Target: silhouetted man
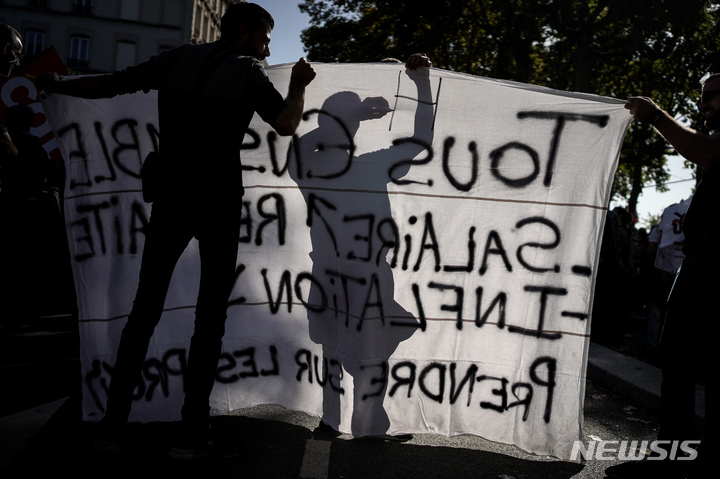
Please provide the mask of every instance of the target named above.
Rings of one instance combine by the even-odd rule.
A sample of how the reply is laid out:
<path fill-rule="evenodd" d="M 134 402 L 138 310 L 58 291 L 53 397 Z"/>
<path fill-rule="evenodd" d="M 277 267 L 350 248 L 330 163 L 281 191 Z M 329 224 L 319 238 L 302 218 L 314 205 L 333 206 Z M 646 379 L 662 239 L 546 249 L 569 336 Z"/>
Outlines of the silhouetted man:
<path fill-rule="evenodd" d="M 714 411 L 711 397 L 716 392 L 717 375 L 709 370 L 711 348 L 715 346 L 711 325 L 720 320 L 717 306 L 718 274 L 720 268 L 720 134 L 720 75 L 711 75 L 704 83 L 698 107 L 704 116 L 707 129 L 717 131 L 709 136 L 684 126 L 646 97 L 631 97 L 625 106 L 637 121 L 651 124 L 682 156 L 703 168 L 703 174 L 683 221 L 684 240 L 683 247 L 684 258 L 677 274 L 668 299 L 665 321 L 661 335 L 659 351 L 662 373 L 660 429 L 657 438 L 668 451 L 667 457 L 688 452 L 688 444 L 682 442 L 697 439 L 694 434 L 696 375 L 704 373 L 706 396 L 706 430 L 711 433 L 703 437 L 696 460 L 660 460 L 656 456 L 640 462 L 631 462 L 608 468 L 605 473 L 611 477 L 636 479 L 662 477 L 674 478 L 707 477 L 703 470 L 708 454 L 714 451 Z"/>
<path fill-rule="evenodd" d="M 185 398 L 182 410 L 182 435 L 169 453 L 176 458 L 194 458 L 208 455 L 212 444 L 209 434 L 209 397 L 213 387 L 224 334 L 228 300 L 233 284 L 237 257 L 243 190 L 239 151 L 246 131 L 255 111 L 281 135 L 292 135 L 299 124 L 303 110 L 305 88 L 315 77 L 312 67 L 301 58 L 292 69 L 288 95 L 284 100 L 268 79 L 260 61 L 270 55 L 269 46 L 274 21 L 270 14 L 256 4 L 241 2 L 231 6 L 221 20 L 221 40 L 208 44 L 186 45 L 162 53 L 141 64 L 113 74 L 61 80 L 55 75 L 44 75 L 41 83 L 47 91 L 88 98 L 99 98 L 140 91 L 158 90 L 158 104 L 161 144 L 159 154 L 159 182 L 146 235 L 138 288 L 132 310 L 122 334 L 110 386 L 106 413 L 103 423 L 105 433 L 96 444 L 100 448 L 117 449 L 121 430 L 129 416 L 133 392 L 142 368 L 153 331 L 160 319 L 174 266 L 191 239 L 197 237 L 201 258 L 200 285 L 196 308 L 195 329 L 191 340 L 185 382 Z"/>

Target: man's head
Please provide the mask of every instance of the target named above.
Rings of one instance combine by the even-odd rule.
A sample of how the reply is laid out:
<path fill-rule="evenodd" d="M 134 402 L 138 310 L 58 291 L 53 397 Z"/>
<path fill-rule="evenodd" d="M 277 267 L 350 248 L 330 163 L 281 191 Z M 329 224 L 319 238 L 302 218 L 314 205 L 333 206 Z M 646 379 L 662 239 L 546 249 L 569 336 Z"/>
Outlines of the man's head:
<path fill-rule="evenodd" d="M 33 125 L 35 118 L 35 112 L 29 106 L 17 104 L 8 108 L 6 112 L 6 125 L 8 130 L 12 132 L 22 132 L 26 133 L 29 132 Z"/>
<path fill-rule="evenodd" d="M 0 64 L 0 77 L 8 77 L 13 68 L 17 66 L 22 58 L 22 49 L 23 47 L 20 35 L 14 28 L 6 24 L 0 24 L 0 53 L 2 57 Z"/>
<path fill-rule="evenodd" d="M 254 3 L 240 2 L 231 6 L 221 18 L 221 40 L 230 44 L 241 53 L 262 60 L 271 54 L 269 48 L 271 30 L 274 26 L 274 19 L 266 10 Z"/>
<path fill-rule="evenodd" d="M 702 95 L 697 104 L 700 111 L 705 116 L 705 124 L 708 129 L 712 130 L 716 130 L 720 129 L 720 74 L 711 74 L 703 83 Z"/>

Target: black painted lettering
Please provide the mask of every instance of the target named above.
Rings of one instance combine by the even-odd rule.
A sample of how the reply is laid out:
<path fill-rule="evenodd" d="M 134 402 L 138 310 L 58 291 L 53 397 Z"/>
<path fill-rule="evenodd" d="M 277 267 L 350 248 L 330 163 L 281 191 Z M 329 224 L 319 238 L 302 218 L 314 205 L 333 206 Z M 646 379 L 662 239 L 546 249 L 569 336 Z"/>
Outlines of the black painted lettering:
<path fill-rule="evenodd" d="M 505 411 L 507 407 L 507 385 L 509 381 L 505 378 L 492 377 L 484 375 L 477 377 L 476 381 L 479 383 L 483 381 L 496 381 L 500 383 L 500 388 L 491 388 L 491 393 L 500 398 L 500 403 L 498 404 L 487 401 L 481 401 L 480 406 L 481 408 L 493 410 L 501 413 Z"/>
<path fill-rule="evenodd" d="M 263 245 L 262 241 L 263 231 L 268 224 L 275 222 L 277 223 L 277 245 L 285 245 L 286 217 L 285 202 L 283 196 L 278 193 L 272 193 L 263 196 L 259 199 L 257 207 L 258 213 L 264 220 L 258 225 L 255 243 L 257 245 Z M 273 199 L 275 207 L 273 213 L 267 213 L 264 209 L 264 204 Z"/>
<path fill-rule="evenodd" d="M 540 172 L 539 156 L 537 152 L 529 146 L 519 142 L 511 142 L 494 150 L 490 154 L 492 175 L 510 188 L 522 188 L 532 183 L 538 176 Z M 523 177 L 511 178 L 505 176 L 503 168 L 501 168 L 501 164 L 507 152 L 512 150 L 517 150 L 526 153 L 532 164 L 532 171 Z M 518 153 L 512 155 L 515 159 L 518 155 Z M 516 172 L 519 168 L 513 168 Z"/>
<path fill-rule="evenodd" d="M 58 138 L 62 139 L 67 144 L 74 143 L 76 149 L 69 149 L 68 156 L 65 160 L 69 164 L 70 162 L 79 161 L 83 166 L 82 172 L 84 173 L 83 178 L 78 178 L 73 175 L 80 170 L 76 169 L 72 171 L 72 175 L 69 182 L 69 188 L 71 191 L 80 186 L 91 186 L 92 182 L 89 171 L 88 155 L 83 146 L 84 142 L 82 131 L 77 123 L 71 123 L 57 131 Z M 74 141 L 68 140 L 63 137 L 68 134 L 73 134 Z"/>
<path fill-rule="evenodd" d="M 429 398 L 441 404 L 443 400 L 445 385 L 445 375 L 447 367 L 443 364 L 437 362 L 433 362 L 424 368 L 421 372 L 418 379 L 418 385 L 422 392 Z M 437 374 L 437 392 L 433 392 L 426 384 L 428 376 L 435 370 Z"/>
<path fill-rule="evenodd" d="M 559 149 L 562 132 L 567 121 L 584 121 L 589 122 L 603 128 L 607 126 L 609 119 L 609 115 L 597 115 L 575 114 L 564 112 L 541 112 L 526 111 L 522 112 L 518 112 L 517 117 L 521 119 L 529 118 L 533 119 L 552 120 L 556 122 L 551 142 L 543 183 L 547 188 L 551 185 L 557 153 Z"/>
<path fill-rule="evenodd" d="M 162 364 L 158 359 L 151 358 L 146 360 L 143 366 L 143 377 L 149 381 L 145 391 L 144 398 L 147 401 L 152 401 L 153 393 L 159 384 L 162 389 L 162 394 L 167 398 L 169 394 L 168 375 Z"/>
<path fill-rule="evenodd" d="M 287 298 L 286 301 L 288 314 L 291 312 L 292 304 L 291 273 L 288 270 L 284 271 L 281 277 L 278 288 L 277 300 L 273 303 L 272 291 L 267 276 L 267 269 L 262 269 L 261 274 L 263 277 L 265 289 L 268 297 L 268 303 L 272 314 L 277 314 L 278 311 L 282 303 L 282 299 L 283 291 L 286 291 Z"/>
<path fill-rule="evenodd" d="M 428 283 L 428 288 L 444 291 L 453 291 L 455 295 L 455 302 L 452 304 L 441 304 L 439 308 L 443 311 L 452 312 L 456 313 L 456 327 L 460 330 L 462 329 L 463 315 L 463 311 L 464 289 L 461 287 L 433 282 Z"/>
<path fill-rule="evenodd" d="M 115 250 L 117 255 L 121 256 L 125 253 L 124 248 L 123 231 L 121 219 L 119 214 L 115 214 L 113 220 L 113 230 L 115 234 L 115 242 L 116 246 Z M 114 196 L 109 200 L 113 206 L 117 206 L 118 202 L 118 198 Z"/>
<path fill-rule="evenodd" d="M 70 227 L 73 231 L 77 228 L 81 229 L 81 233 L 76 233 L 71 237 L 75 238 L 75 254 L 74 258 L 76 262 L 81 262 L 94 257 L 96 253 L 92 236 L 89 218 L 86 216 L 80 218 L 77 220 L 70 223 Z M 81 247 L 82 243 L 86 245 L 86 248 Z"/>
<path fill-rule="evenodd" d="M 457 180 L 452 173 L 450 167 L 450 151 L 455 143 L 455 137 L 449 137 L 445 139 L 443 150 L 442 167 L 445 176 L 453 187 L 459 191 L 466 192 L 470 191 L 476 182 L 478 177 L 479 166 L 479 156 L 476 142 L 472 141 L 468 144 L 468 150 L 471 155 L 471 164 L 469 169 L 465 168 L 470 171 L 470 177 L 467 182 L 463 183 Z"/>
<path fill-rule="evenodd" d="M 346 143 L 335 144 L 333 145 L 318 144 L 315 149 L 321 150 L 325 150 L 333 148 L 342 150 L 347 152 L 346 162 L 338 162 L 334 161 L 333 163 L 341 163 L 341 169 L 334 172 L 323 174 L 317 174 L 308 169 L 306 176 L 310 178 L 332 179 L 341 177 L 350 170 L 356 149 L 353 136 L 347 126 L 340 117 L 334 115 L 326 111 L 317 109 L 313 109 L 304 113 L 303 119 L 307 120 L 311 114 L 325 115 L 339 125 L 345 137 Z M 318 122 L 323 121 L 319 117 Z M 297 169 L 300 170 L 300 164 Z"/>
<path fill-rule="evenodd" d="M 255 358 L 255 353 L 256 349 L 254 347 L 251 347 L 232 352 L 233 356 L 239 360 L 239 365 L 248 368 L 238 373 L 238 378 L 254 377 L 258 377 L 259 375 Z"/>
<path fill-rule="evenodd" d="M 105 229 L 103 219 L 101 212 L 110 208 L 111 206 L 109 201 L 105 201 L 96 204 L 88 203 L 80 204 L 76 206 L 76 210 L 79 215 L 82 215 L 88 213 L 93 220 L 90 224 L 98 239 L 100 252 L 104 255 L 107 251 L 107 247 L 105 239 Z"/>
<path fill-rule="evenodd" d="M 251 202 L 247 201 L 242 201 L 242 212 L 240 222 L 239 243 L 248 243 L 248 244 L 252 241 L 253 231 L 253 217 L 251 211 Z"/>
<path fill-rule="evenodd" d="M 159 149 L 159 131 L 156 125 L 152 123 L 146 123 L 146 130 L 149 138 L 150 138 L 152 145 L 152 150 L 157 152 Z"/>
<path fill-rule="evenodd" d="M 295 357 L 295 361 L 298 366 L 298 370 L 296 374 L 296 379 L 298 382 L 302 382 L 302 377 L 304 372 L 307 372 L 308 381 L 311 385 L 313 381 L 312 366 L 312 354 L 309 350 L 301 349 L 296 352 Z"/>
<path fill-rule="evenodd" d="M 326 385 L 329 372 L 328 369 L 328 358 L 323 356 L 323 367 L 320 369 L 318 364 L 320 359 L 316 354 L 313 359 L 314 359 L 314 367 L 315 377 L 319 385 L 323 387 Z M 322 371 L 322 377 L 321 375 L 319 369 L 323 370 Z"/>
<path fill-rule="evenodd" d="M 107 175 L 96 175 L 93 179 L 95 183 L 101 183 L 104 181 L 115 181 L 117 177 L 113 163 L 103 131 L 103 126 L 101 122 L 95 121 L 94 125 L 96 136 L 100 143 L 108 173 Z"/>
<path fill-rule="evenodd" d="M 413 322 L 412 324 L 400 323 L 391 323 L 393 324 L 414 326 L 412 327 L 418 327 L 421 331 L 425 331 L 427 326 L 426 315 L 425 317 L 424 308 L 420 296 L 420 289 L 418 284 L 412 283 L 412 290 L 415 300 L 418 312 L 418 322 Z"/>
<path fill-rule="evenodd" d="M 552 266 L 535 266 L 530 264 L 523 256 L 523 250 L 526 248 L 538 248 L 544 250 L 554 249 L 560 244 L 561 238 L 561 233 L 559 227 L 549 219 L 541 217 L 531 217 L 521 220 L 516 224 L 516 228 L 520 229 L 529 225 L 537 224 L 545 226 L 553 232 L 554 236 L 554 240 L 548 243 L 531 242 L 520 245 L 517 250 L 516 256 L 521 265 L 530 271 L 536 273 L 551 272 L 560 273 L 560 266 L 556 264 Z M 532 256 L 538 256 L 536 253 Z"/>
<path fill-rule="evenodd" d="M 434 227 L 432 216 L 432 214 L 428 212 L 425 216 L 425 220 L 422 240 L 416 263 L 412 270 L 419 271 L 425 250 L 429 250 L 433 251 L 435 262 L 435 272 L 440 271 L 440 249 Z"/>
<path fill-rule="evenodd" d="M 222 384 L 228 384 L 236 382 L 239 378 L 237 374 L 226 375 L 225 373 L 233 371 L 237 365 L 237 362 L 234 356 L 230 353 L 222 352 L 219 358 L 215 381 Z"/>
<path fill-rule="evenodd" d="M 392 218 L 385 218 L 378 223 L 377 232 L 381 244 L 374 264 L 379 265 L 383 257 L 383 251 L 387 248 L 388 251 L 393 250 L 392 258 L 389 263 L 391 268 L 395 268 L 397 265 L 397 259 L 400 247 L 399 232 L 398 226 Z M 385 235 L 384 230 L 389 228 L 390 230 L 389 235 Z"/>
<path fill-rule="evenodd" d="M 495 230 L 491 230 L 488 235 L 485 246 L 482 262 L 478 274 L 483 275 L 487 272 L 488 266 L 488 255 L 492 254 L 500 256 L 502 259 L 507 272 L 512 272 L 512 267 L 508 259 L 506 251 L 502 243 L 499 233 Z"/>
<path fill-rule="evenodd" d="M 317 313 L 323 312 L 328 306 L 328 300 L 327 295 L 321 283 L 310 273 L 301 273 L 296 276 L 294 287 L 296 296 L 307 310 Z M 310 304 L 310 302 L 305 300 L 302 292 L 301 283 L 306 280 L 312 284 L 311 288 L 315 288 L 315 290 L 320 296 L 320 304 Z"/>
<path fill-rule="evenodd" d="M 344 389 L 341 385 L 341 381 L 344 375 L 341 363 L 336 360 L 331 358 L 329 362 L 330 368 L 330 372 L 328 375 L 328 383 L 334 391 L 344 395 Z M 331 373 L 334 370 L 338 372 L 335 374 Z M 338 381 L 334 381 L 335 378 Z"/>
<path fill-rule="evenodd" d="M 129 252 L 136 255 L 139 251 L 139 244 L 138 235 L 142 234 L 144 239 L 145 232 L 149 221 L 144 205 L 138 201 L 133 201 L 131 210 L 130 227 L 130 241 Z"/>
<path fill-rule="evenodd" d="M 341 289 L 344 301 L 344 307 L 341 309 L 344 311 L 345 319 L 345 327 L 349 327 L 349 321 L 350 317 L 349 310 L 350 309 L 349 302 L 350 297 L 348 287 L 349 281 L 355 284 L 362 285 L 366 284 L 365 278 L 353 277 L 339 271 L 330 270 L 326 270 L 325 274 L 331 278 L 331 281 L 334 285 L 334 278 L 340 278 Z M 336 314 L 337 317 L 337 306 L 336 295 L 334 295 L 335 300 Z"/>
<path fill-rule="evenodd" d="M 260 373 L 262 377 L 275 376 L 279 376 L 279 372 L 278 353 L 276 345 L 269 345 L 269 357 L 272 365 L 272 369 L 261 369 Z"/>
<path fill-rule="evenodd" d="M 473 226 L 469 228 L 468 237 L 468 260 L 466 265 L 461 265 L 457 266 L 447 265 L 444 266 L 443 270 L 447 272 L 471 272 L 475 261 L 475 256 L 476 244 L 474 240 L 474 234 L 477 229 Z M 487 244 L 486 246 L 485 260 L 487 257 L 488 252 L 487 249 Z"/>
<path fill-rule="evenodd" d="M 270 345 L 268 351 L 268 355 L 272 368 L 268 370 L 264 369 L 258 370 L 258 364 L 256 348 L 252 347 L 234 351 L 231 353 L 223 352 L 219 359 L 216 377 L 216 381 L 223 384 L 235 383 L 241 379 L 249 378 L 275 376 L 279 376 L 279 366 L 277 356 L 277 349 L 275 345 Z M 239 365 L 246 369 L 236 372 L 238 365 L 238 358 L 240 361 Z"/>
<path fill-rule="evenodd" d="M 559 331 L 546 331 L 544 328 L 546 308 L 549 295 L 560 296 L 567 295 L 568 291 L 564 288 L 551 287 L 547 286 L 541 286 L 525 285 L 524 290 L 533 293 L 539 293 L 540 297 L 537 323 L 538 325 L 536 330 L 527 329 L 522 327 L 509 325 L 507 331 L 533 336 L 540 338 L 554 340 L 560 339 L 562 335 Z"/>
<path fill-rule="evenodd" d="M 140 169 L 143 160 L 140 148 L 139 137 L 137 131 L 138 122 L 133 119 L 124 119 L 118 121 L 113 125 L 111 130 L 112 136 L 116 143 L 112 153 L 113 162 L 119 170 L 135 178 L 140 178 Z M 131 156 L 135 161 L 133 166 L 126 165 L 123 158 L 129 150 Z"/>
<path fill-rule="evenodd" d="M 278 162 L 276 145 L 278 137 L 277 133 L 273 130 L 269 130 L 266 137 L 268 145 L 270 161 L 272 166 L 271 171 L 275 176 L 280 177 L 287 172 L 290 160 L 292 148 L 296 148 L 298 135 L 293 135 L 292 140 L 289 146 L 286 155 L 286 163 L 281 167 Z M 295 158 L 299 157 L 299 152 L 296 152 Z M 299 167 L 297 171 L 301 171 Z"/>
<path fill-rule="evenodd" d="M 172 376 L 178 376 L 185 377 L 187 370 L 187 357 L 186 350 L 182 348 L 171 348 L 164 353 L 162 359 L 162 363 L 165 370 Z"/>
<path fill-rule="evenodd" d="M 233 288 L 238 284 L 240 277 L 247 267 L 243 264 L 238 264 L 240 265 L 236 265 Z M 230 298 L 228 302 L 228 306 L 231 306 L 243 304 L 246 302 L 246 298 L 242 296 L 238 296 L 237 298 Z M 266 276 L 263 273 L 265 281 L 266 292 L 270 295 L 269 287 Z M 274 306 L 279 309 L 279 303 L 274 304 L 276 305 L 271 305 L 271 311 Z M 280 297 L 282 292 L 281 290 L 278 297 Z"/>
<path fill-rule="evenodd" d="M 243 138 L 243 142 L 240 146 L 240 151 L 247 151 L 259 149 L 262 143 L 260 136 L 258 132 L 250 128 L 248 128 L 244 137 Z M 266 169 L 262 166 L 258 166 L 250 165 L 243 163 L 242 168 L 243 171 L 250 171 L 255 170 L 263 173 Z M 248 142 L 244 141 L 250 136 L 250 141 Z"/>
<path fill-rule="evenodd" d="M 475 323 L 477 327 L 481 327 L 485 325 L 491 312 L 497 308 L 498 314 L 497 326 L 499 329 L 503 329 L 505 325 L 505 311 L 507 300 L 507 296 L 505 292 L 499 292 L 494 298 L 488 307 L 483 313 L 482 308 L 482 301 L 484 290 L 481 286 L 476 289 L 476 302 Z"/>
<path fill-rule="evenodd" d="M 360 366 L 361 370 L 365 370 L 369 368 L 380 368 L 379 376 L 373 376 L 370 380 L 370 386 L 376 386 L 374 390 L 370 392 L 362 394 L 361 399 L 365 400 L 371 397 L 382 397 L 388 382 L 388 364 L 385 360 L 379 363 L 372 365 L 365 365 L 363 364 Z"/>
<path fill-rule="evenodd" d="M 307 206 L 307 218 L 306 223 L 308 227 L 313 228 L 315 216 L 322 221 L 334 247 L 335 255 L 339 256 L 338 246 L 334 229 L 331 225 L 335 222 L 328 221 L 323 214 L 320 208 L 320 205 L 324 206 L 326 210 L 333 211 L 333 212 L 337 210 L 336 206 L 323 198 L 311 193 L 308 195 Z"/>
<path fill-rule="evenodd" d="M 552 411 L 554 391 L 556 386 L 556 382 L 555 378 L 556 372 L 556 359 L 549 357 L 540 357 L 534 361 L 530 368 L 530 378 L 534 384 L 547 388 L 547 396 L 544 411 L 543 418 L 546 424 L 550 421 Z M 538 375 L 538 371 L 544 364 L 546 371 L 546 378 L 544 379 Z"/>
<path fill-rule="evenodd" d="M 389 393 L 389 397 L 393 397 L 400 386 L 407 386 L 407 397 L 410 398 L 415 381 L 416 371 L 416 367 L 414 363 L 407 361 L 403 361 L 394 365 L 391 370 L 391 376 L 395 382 Z M 407 376 L 401 376 L 401 370 L 407 370 Z"/>
<path fill-rule="evenodd" d="M 420 146 L 427 152 L 426 157 L 419 159 L 404 159 L 397 162 L 390 166 L 388 172 L 388 176 L 391 182 L 397 185 L 420 184 L 426 184 L 432 187 L 433 180 L 419 181 L 402 178 L 412 166 L 416 166 L 425 165 L 431 162 L 433 158 L 433 153 L 432 146 L 426 142 L 417 138 L 404 138 L 393 140 L 393 146 L 402 145 L 408 143 Z"/>
<path fill-rule="evenodd" d="M 374 273 L 372 273 L 368 289 L 360 319 L 357 326 L 357 330 L 360 331 L 365 320 L 375 318 L 367 318 L 368 309 L 378 309 L 378 318 L 384 326 L 385 324 L 385 320 L 383 304 L 378 276 Z"/>
<path fill-rule="evenodd" d="M 457 364 L 454 362 L 450 364 L 449 372 L 450 380 L 450 405 L 455 404 L 464 386 L 467 385 L 468 390 L 466 406 L 470 407 L 472 395 L 477 374 L 479 367 L 472 363 L 467 369 L 465 374 L 458 386 L 456 376 Z"/>
<path fill-rule="evenodd" d="M 343 223 L 346 224 L 353 222 L 365 222 L 366 224 L 365 230 L 363 235 L 358 234 L 354 235 L 354 240 L 361 243 L 364 243 L 364 250 L 359 257 L 353 250 L 348 252 L 347 259 L 369 262 L 372 255 L 372 233 L 375 219 L 375 215 L 371 214 L 362 214 L 364 215 L 346 216 L 343 217 Z"/>
<path fill-rule="evenodd" d="M 511 390 L 512 394 L 517 400 L 507 405 L 508 410 L 513 407 L 524 406 L 523 421 L 527 421 L 529 414 L 529 410 L 533 395 L 533 390 L 532 385 L 528 383 L 519 382 L 513 384 Z M 519 396 L 519 392 L 523 390 L 527 393 L 522 397 Z"/>

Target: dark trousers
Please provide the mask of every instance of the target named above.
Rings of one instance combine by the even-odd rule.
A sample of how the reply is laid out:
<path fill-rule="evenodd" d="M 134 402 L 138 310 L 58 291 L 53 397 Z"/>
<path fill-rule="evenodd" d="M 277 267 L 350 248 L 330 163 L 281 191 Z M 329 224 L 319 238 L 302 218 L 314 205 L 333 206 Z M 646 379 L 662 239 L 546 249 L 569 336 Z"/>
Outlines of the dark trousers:
<path fill-rule="evenodd" d="M 182 412 L 183 423 L 207 430 L 209 417 L 209 397 L 213 387 L 224 335 L 228 300 L 233 286 L 238 247 L 240 209 L 220 214 L 217 210 L 202 208 L 189 202 L 182 204 L 158 201 L 153 206 L 151 217 L 147 227 L 138 287 L 132 309 L 122 333 L 110 384 L 105 419 L 106 424 L 118 424 L 126 422 L 130 413 L 134 390 L 140 377 L 152 335 L 161 317 L 172 275 L 178 260 L 192 238 L 198 238 L 201 265 L 199 290 L 196 306 L 194 330 L 190 343 L 184 388 L 185 396 Z"/>
<path fill-rule="evenodd" d="M 718 345 L 711 324 L 717 324 L 720 314 L 720 291 L 717 287 L 718 267 L 713 262 L 685 260 L 676 277 L 668 300 L 666 317 L 660 344 L 660 355 L 662 372 L 660 429 L 658 438 L 662 440 L 699 440 L 693 429 L 697 378 L 705 379 L 705 431 L 715 434 L 709 427 L 716 411 L 711 408 L 718 376 L 709 370 L 711 347 Z M 703 449 L 711 438 L 706 436 L 703 440 Z"/>

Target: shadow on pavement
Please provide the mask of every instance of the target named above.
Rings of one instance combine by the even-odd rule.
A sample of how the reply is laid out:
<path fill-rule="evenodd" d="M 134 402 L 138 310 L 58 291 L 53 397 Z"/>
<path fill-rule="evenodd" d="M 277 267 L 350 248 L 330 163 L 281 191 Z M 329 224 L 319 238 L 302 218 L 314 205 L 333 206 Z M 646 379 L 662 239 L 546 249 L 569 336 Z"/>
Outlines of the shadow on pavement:
<path fill-rule="evenodd" d="M 183 461 L 171 458 L 167 454 L 177 423 L 133 423 L 129 425 L 127 447 L 120 453 L 95 452 L 92 440 L 97 424 L 81 422 L 79 399 L 70 397 L 31 442 L 0 472 L 2 478 L 33 477 L 62 474 L 75 478 L 122 478 L 131 479 L 149 477 L 194 478 L 300 478 L 307 443 L 319 442 L 308 428 L 279 421 L 238 416 L 212 417 L 214 436 L 223 443 L 240 449 L 242 453 L 236 458 L 210 458 L 192 461 Z M 415 479 L 445 477 L 480 478 L 517 477 L 538 478 L 570 478 L 583 469 L 583 465 L 553 461 L 529 461 L 491 452 L 449 447 L 437 447 L 379 440 L 330 438 L 328 442 L 327 477 L 350 479 L 371 477 L 375 479 L 411 477 Z"/>

